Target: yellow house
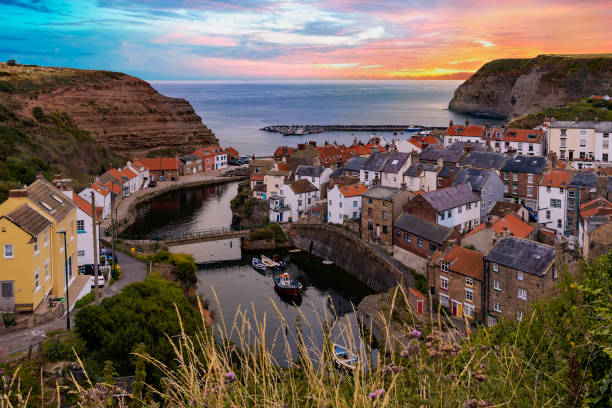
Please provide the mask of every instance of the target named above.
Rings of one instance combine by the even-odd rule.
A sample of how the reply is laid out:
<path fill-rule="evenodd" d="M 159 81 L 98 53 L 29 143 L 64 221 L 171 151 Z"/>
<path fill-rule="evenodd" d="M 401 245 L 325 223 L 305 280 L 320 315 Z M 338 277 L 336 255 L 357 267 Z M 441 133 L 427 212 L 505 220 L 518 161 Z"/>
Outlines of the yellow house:
<path fill-rule="evenodd" d="M 10 190 L 8 199 L 0 205 L 0 286 L 0 310 L 35 310 L 50 293 L 54 297 L 64 297 L 66 289 L 65 267 L 68 269 L 69 286 L 78 275 L 76 225 L 76 205 L 51 184 L 39 176 L 36 181 L 23 190 Z M 60 231 L 66 231 L 66 247 L 64 247 L 64 238 Z"/>

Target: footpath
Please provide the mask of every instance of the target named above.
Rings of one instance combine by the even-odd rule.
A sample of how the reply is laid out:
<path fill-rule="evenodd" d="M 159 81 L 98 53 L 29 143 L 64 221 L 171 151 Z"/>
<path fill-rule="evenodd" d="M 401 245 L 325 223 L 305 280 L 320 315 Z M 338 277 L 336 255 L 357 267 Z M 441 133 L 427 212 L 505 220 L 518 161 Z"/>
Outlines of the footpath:
<path fill-rule="evenodd" d="M 4 333 L 0 335 L 0 358 L 5 357 L 6 355 L 19 350 L 27 350 L 30 345 L 36 346 L 46 338 L 46 332 L 53 330 L 62 330 L 66 329 L 66 319 L 65 315 L 54 320 L 29 328 Z M 144 280 L 147 275 L 147 269 L 144 263 L 120 252 L 116 252 L 117 260 L 122 272 L 122 277 L 111 286 L 106 287 L 102 291 L 102 299 L 116 295 L 125 287 L 132 283 Z M 71 311 L 71 326 L 73 326 L 73 321 L 75 310 Z"/>

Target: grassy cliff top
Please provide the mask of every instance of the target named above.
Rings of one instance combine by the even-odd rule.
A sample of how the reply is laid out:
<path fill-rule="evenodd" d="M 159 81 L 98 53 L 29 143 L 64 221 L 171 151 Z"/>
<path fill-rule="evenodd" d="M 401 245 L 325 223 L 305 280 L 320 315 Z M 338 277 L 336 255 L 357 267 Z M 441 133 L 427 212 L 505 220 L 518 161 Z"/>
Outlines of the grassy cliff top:
<path fill-rule="evenodd" d="M 526 115 L 511 122 L 508 126 L 519 128 L 533 128 L 542 124 L 545 119 L 553 117 L 557 120 L 574 120 L 577 118 L 580 120 L 593 120 L 597 118 L 601 121 L 612 121 L 612 101 L 584 99 L 580 101 L 563 106 L 548 108 L 536 113 Z"/>
<path fill-rule="evenodd" d="M 518 74 L 526 72 L 537 67 L 541 67 L 549 69 L 559 73 L 567 73 L 585 66 L 594 71 L 612 71 L 612 54 L 579 54 L 573 55 L 551 54 L 544 54 L 533 58 L 501 59 L 494 60 L 486 64 L 477 71 L 475 75 L 497 75 L 507 73 L 513 73 Z"/>

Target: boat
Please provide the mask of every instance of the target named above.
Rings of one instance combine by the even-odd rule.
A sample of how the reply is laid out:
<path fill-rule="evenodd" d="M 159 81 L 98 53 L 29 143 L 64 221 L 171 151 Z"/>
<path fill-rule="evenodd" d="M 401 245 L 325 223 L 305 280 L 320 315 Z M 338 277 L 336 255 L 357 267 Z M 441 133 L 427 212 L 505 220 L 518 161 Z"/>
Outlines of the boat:
<path fill-rule="evenodd" d="M 280 292 L 285 294 L 292 295 L 299 295 L 302 290 L 302 285 L 299 281 L 291 280 L 288 273 L 282 273 L 281 275 L 273 278 L 274 279 L 275 289 Z"/>
<path fill-rule="evenodd" d="M 345 368 L 351 370 L 357 368 L 358 359 L 356 355 L 348 350 L 344 347 L 337 344 L 333 344 L 333 356 L 336 363 L 340 368 Z"/>
<path fill-rule="evenodd" d="M 332 261 L 328 260 L 324 260 L 323 259 L 322 264 L 327 265 L 332 265 L 335 263 Z"/>
<path fill-rule="evenodd" d="M 287 264 L 283 257 L 277 254 L 276 253 L 273 257 L 273 260 L 280 266 L 278 267 L 284 268 L 288 265 Z"/>
<path fill-rule="evenodd" d="M 257 258 L 253 258 L 252 260 L 252 264 L 253 268 L 259 271 L 264 271 L 266 270 L 266 266 L 261 260 Z"/>
<path fill-rule="evenodd" d="M 292 253 L 299 253 L 303 250 L 297 248 L 295 249 L 290 250 L 287 252 Z"/>
<path fill-rule="evenodd" d="M 274 268 L 279 266 L 279 264 L 268 257 L 264 255 L 261 256 L 261 260 L 265 265 L 265 266 L 270 268 Z"/>
<path fill-rule="evenodd" d="M 409 127 L 404 130 L 407 132 L 419 132 L 423 130 L 422 128 L 418 127 Z"/>

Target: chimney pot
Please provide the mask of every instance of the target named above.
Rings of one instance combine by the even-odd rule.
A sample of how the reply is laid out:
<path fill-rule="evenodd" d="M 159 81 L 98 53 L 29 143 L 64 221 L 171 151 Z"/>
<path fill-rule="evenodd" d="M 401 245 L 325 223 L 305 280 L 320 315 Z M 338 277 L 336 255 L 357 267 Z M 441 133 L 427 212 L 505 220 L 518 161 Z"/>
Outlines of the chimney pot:
<path fill-rule="evenodd" d="M 469 126 L 470 122 L 470 120 L 471 119 L 467 118 L 465 120 L 465 125 L 466 127 Z"/>
<path fill-rule="evenodd" d="M 25 189 L 16 189 L 12 190 L 9 190 L 8 197 L 10 198 L 14 198 L 27 197 L 27 190 Z"/>
<path fill-rule="evenodd" d="M 454 123 L 451 119 L 449 122 L 449 127 L 455 126 L 454 125 Z"/>
<path fill-rule="evenodd" d="M 36 179 L 40 180 L 44 179 L 44 177 L 42 173 L 42 172 L 39 171 L 36 176 Z"/>
<path fill-rule="evenodd" d="M 594 123 L 597 124 L 599 123 L 599 119 L 596 115 L 596 117 L 594 117 Z"/>

